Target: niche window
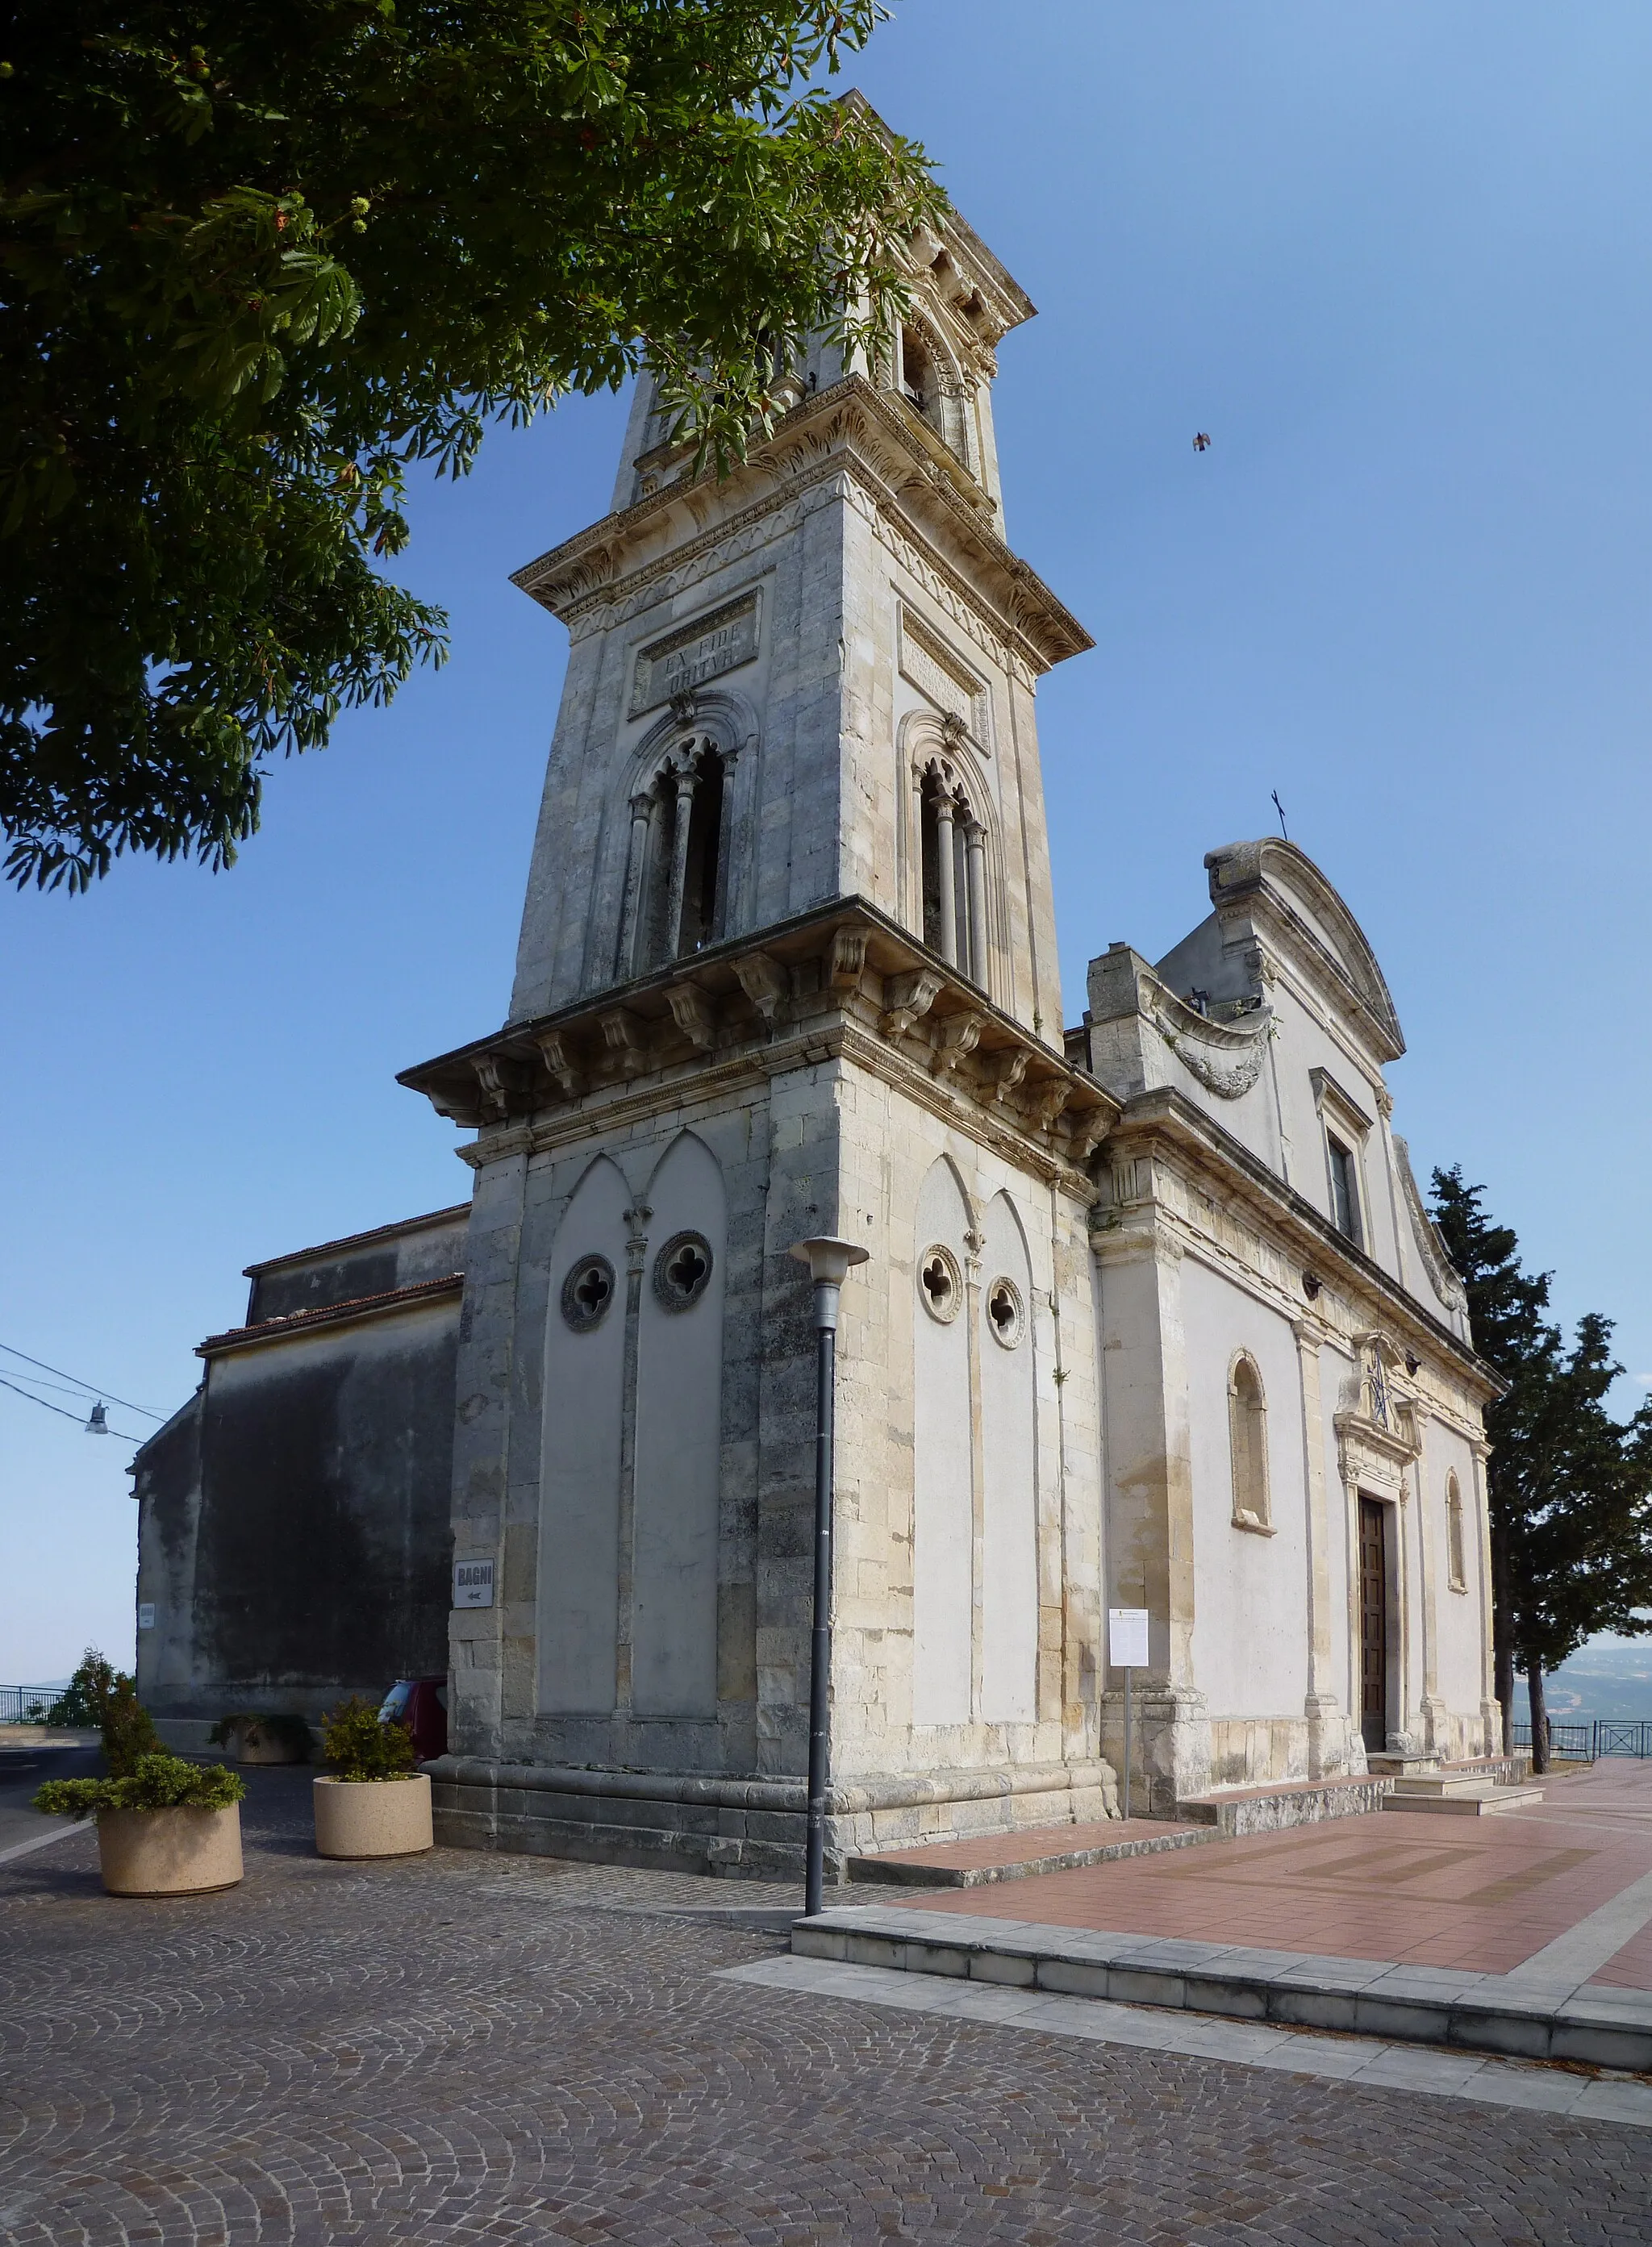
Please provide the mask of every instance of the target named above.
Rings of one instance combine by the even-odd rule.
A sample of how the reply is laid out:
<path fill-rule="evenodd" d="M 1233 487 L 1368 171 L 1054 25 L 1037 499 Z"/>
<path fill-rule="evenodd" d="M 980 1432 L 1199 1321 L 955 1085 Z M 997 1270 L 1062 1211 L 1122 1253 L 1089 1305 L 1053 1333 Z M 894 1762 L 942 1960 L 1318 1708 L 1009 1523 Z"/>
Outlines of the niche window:
<path fill-rule="evenodd" d="M 1446 1498 L 1449 1581 L 1451 1590 L 1466 1593 L 1467 1584 L 1463 1502 L 1457 1476 L 1453 1472 L 1447 1478 Z"/>
<path fill-rule="evenodd" d="M 625 927 L 621 934 L 622 972 L 638 973 L 700 951 L 720 939 L 724 912 L 726 771 L 723 759 L 710 742 L 695 739 L 679 745 L 647 789 L 634 800 Z"/>
<path fill-rule="evenodd" d="M 1272 1534 L 1266 1437 L 1266 1408 L 1259 1372 L 1248 1355 L 1236 1357 L 1229 1377 L 1228 1392 L 1232 1490 L 1232 1520 L 1234 1526 L 1257 1533 Z"/>
<path fill-rule="evenodd" d="M 1335 1226 L 1355 1247 L 1365 1249 L 1367 1242 L 1362 1191 L 1362 1153 L 1375 1127 L 1368 1111 L 1323 1069 L 1314 1068 L 1309 1073 L 1316 1107 L 1324 1133 L 1328 1212 Z"/>
<path fill-rule="evenodd" d="M 932 768 L 924 775 L 921 800 L 923 919 L 924 941 L 946 962 L 983 989 L 986 988 L 986 830 L 950 774 Z"/>
<path fill-rule="evenodd" d="M 1357 1246 L 1362 1246 L 1355 1156 L 1351 1149 L 1333 1135 L 1328 1134 L 1333 1219 L 1338 1229 Z"/>

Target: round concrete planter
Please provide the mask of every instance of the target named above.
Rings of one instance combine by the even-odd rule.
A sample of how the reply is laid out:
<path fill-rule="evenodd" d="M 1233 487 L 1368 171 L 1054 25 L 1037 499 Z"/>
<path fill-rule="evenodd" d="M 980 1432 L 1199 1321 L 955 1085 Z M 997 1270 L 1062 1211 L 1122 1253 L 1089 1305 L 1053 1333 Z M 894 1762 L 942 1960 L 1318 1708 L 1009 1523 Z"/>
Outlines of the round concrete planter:
<path fill-rule="evenodd" d="M 237 1885 L 243 1875 L 239 1805 L 220 1808 L 169 1807 L 154 1810 L 104 1810 L 97 1819 L 100 1869 L 104 1887 L 112 1895 L 155 1897 L 207 1893 Z"/>
<path fill-rule="evenodd" d="M 355 1781 L 318 1776 L 312 1784 L 317 1852 L 326 1857 L 352 1859 L 399 1856 L 429 1850 L 433 1845 L 430 1779 L 426 1773 L 393 1779 Z"/>

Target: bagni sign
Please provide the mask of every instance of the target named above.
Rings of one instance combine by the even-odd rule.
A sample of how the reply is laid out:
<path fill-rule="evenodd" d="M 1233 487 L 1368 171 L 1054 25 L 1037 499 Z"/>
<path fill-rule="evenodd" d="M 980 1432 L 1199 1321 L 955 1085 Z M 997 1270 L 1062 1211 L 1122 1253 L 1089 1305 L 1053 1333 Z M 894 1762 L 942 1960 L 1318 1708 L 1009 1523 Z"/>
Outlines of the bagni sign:
<path fill-rule="evenodd" d="M 456 1561 L 454 1564 L 453 1604 L 455 1608 L 487 1608 L 494 1605 L 495 1561 L 490 1560 Z"/>
<path fill-rule="evenodd" d="M 758 648 L 759 596 L 755 589 L 638 652 L 630 714 L 633 717 L 754 658 Z"/>

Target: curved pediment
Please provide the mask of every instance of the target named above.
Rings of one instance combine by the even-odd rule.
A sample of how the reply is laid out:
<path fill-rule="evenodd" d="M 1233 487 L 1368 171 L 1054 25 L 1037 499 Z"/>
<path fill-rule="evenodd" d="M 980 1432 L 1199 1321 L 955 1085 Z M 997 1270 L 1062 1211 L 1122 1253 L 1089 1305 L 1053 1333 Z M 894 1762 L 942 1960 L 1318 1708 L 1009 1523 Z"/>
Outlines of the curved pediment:
<path fill-rule="evenodd" d="M 1212 900 L 1223 920 L 1241 911 L 1272 918 L 1279 932 L 1302 962 L 1329 971 L 1344 994 L 1355 1001 L 1383 1062 L 1399 1057 L 1406 1046 L 1390 994 L 1374 952 L 1353 913 L 1320 869 L 1295 845 L 1279 837 L 1225 845 L 1205 855 Z"/>

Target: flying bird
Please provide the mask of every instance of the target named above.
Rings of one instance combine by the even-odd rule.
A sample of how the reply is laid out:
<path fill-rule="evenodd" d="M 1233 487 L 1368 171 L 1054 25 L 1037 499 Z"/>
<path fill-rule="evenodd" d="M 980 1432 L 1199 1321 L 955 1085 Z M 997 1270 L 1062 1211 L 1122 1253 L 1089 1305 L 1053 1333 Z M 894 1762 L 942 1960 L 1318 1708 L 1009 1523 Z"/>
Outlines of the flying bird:
<path fill-rule="evenodd" d="M 1211 448 L 1212 440 L 1208 433 L 1201 431 L 1196 434 L 1192 441 L 1193 448 L 1199 453 Z"/>

